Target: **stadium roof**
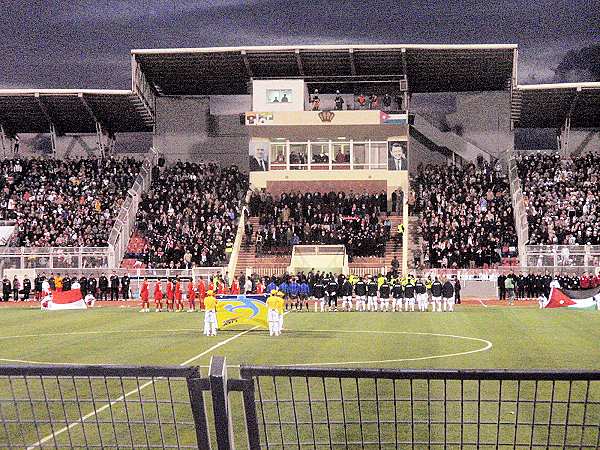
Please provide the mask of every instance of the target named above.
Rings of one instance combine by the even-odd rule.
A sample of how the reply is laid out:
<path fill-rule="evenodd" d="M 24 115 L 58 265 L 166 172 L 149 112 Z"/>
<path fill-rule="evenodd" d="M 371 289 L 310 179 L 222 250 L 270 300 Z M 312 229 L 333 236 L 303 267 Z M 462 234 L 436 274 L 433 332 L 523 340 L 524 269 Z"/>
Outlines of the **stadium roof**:
<path fill-rule="evenodd" d="M 58 134 L 73 133 L 96 133 L 96 122 L 100 123 L 103 129 L 112 132 L 139 132 L 152 131 L 154 119 L 151 112 L 137 95 L 131 91 L 109 90 L 75 90 L 53 89 L 10 89 L 0 91 L 0 124 L 8 134 L 21 133 L 49 133 L 51 123 Z"/>
<path fill-rule="evenodd" d="M 592 83 L 572 83 L 529 85 L 518 86 L 513 92 L 512 107 L 512 117 L 515 127 L 522 128 L 559 128 L 563 126 L 567 117 L 571 119 L 571 128 L 600 128 L 600 82 Z"/>
<path fill-rule="evenodd" d="M 247 94 L 250 78 L 302 78 L 309 82 L 369 79 L 397 79 L 406 75 L 410 92 L 452 92 L 501 90 L 508 89 L 514 74 L 517 46 L 512 44 L 488 45 L 326 45 L 159 49 L 144 49 L 132 50 L 134 61 L 139 66 L 147 82 L 161 95 Z"/>

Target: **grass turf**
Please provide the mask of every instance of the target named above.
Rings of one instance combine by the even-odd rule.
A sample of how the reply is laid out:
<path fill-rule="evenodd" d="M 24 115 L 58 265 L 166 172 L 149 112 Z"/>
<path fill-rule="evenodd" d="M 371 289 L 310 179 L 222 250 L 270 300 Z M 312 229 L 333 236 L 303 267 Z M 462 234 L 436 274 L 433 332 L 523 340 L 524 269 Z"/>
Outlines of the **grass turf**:
<path fill-rule="evenodd" d="M 283 336 L 271 339 L 265 330 L 253 330 L 193 361 L 191 365 L 207 365 L 213 353 L 226 356 L 228 364 L 341 364 L 337 367 L 470 368 L 551 368 L 598 369 L 600 358 L 600 314 L 593 311 L 551 310 L 461 307 L 454 313 L 293 313 L 286 316 Z M 298 448 L 297 441 L 306 442 L 306 448 L 320 447 L 318 442 L 348 442 L 347 448 L 362 448 L 359 442 L 384 440 L 388 449 L 398 447 L 397 442 L 416 442 L 417 449 L 429 439 L 442 443 L 438 448 L 452 448 L 452 442 L 479 440 L 492 443 L 499 436 L 502 441 L 545 446 L 549 442 L 597 445 L 599 431 L 563 428 L 567 412 L 572 422 L 600 420 L 600 405 L 575 405 L 568 413 L 562 404 L 549 411 L 552 390 L 549 383 L 504 383 L 502 410 L 497 410 L 498 383 L 486 385 L 415 381 L 411 387 L 407 382 L 340 380 L 268 379 L 260 379 L 259 418 L 263 446 L 268 438 L 270 448 Z M 146 448 L 166 444 L 193 445 L 194 437 L 186 385 L 180 380 L 119 380 L 83 379 L 70 384 L 58 379 L 2 380 L 0 387 L 2 399 L 35 397 L 34 403 L 3 402 L 0 413 L 6 426 L 0 427 L 0 446 L 21 448 L 37 441 L 57 429 L 118 398 L 123 393 L 135 390 L 127 406 L 121 401 L 45 443 L 48 448 L 98 447 Z M 241 330 L 222 331 L 215 339 L 201 335 L 202 314 L 139 313 L 130 309 L 105 308 L 85 311 L 43 312 L 35 310 L 3 310 L 0 337 L 1 359 L 58 363 L 158 365 L 178 365 L 235 335 Z M 571 386 L 571 399 L 600 401 L 597 385 L 588 390 L 582 383 Z M 518 409 L 514 401 L 518 389 L 520 397 L 537 401 L 535 416 L 531 402 Z M 447 420 L 467 422 L 478 419 L 491 425 L 441 425 Z M 570 393 L 566 385 L 555 390 L 555 400 L 565 401 Z M 239 396 L 231 396 L 236 420 L 242 420 Z M 469 402 L 436 402 L 447 388 L 447 398 L 460 399 L 461 393 Z M 56 399 L 76 396 L 87 401 L 64 405 Z M 16 426 L 14 420 L 52 424 Z M 540 426 L 513 425 L 516 420 L 526 423 L 535 420 Z M 243 448 L 243 430 L 238 427 L 238 448 Z M 304 423 L 279 427 L 280 422 Z M 295 403 L 283 401 L 291 399 L 293 385 Z M 498 418 L 507 423 L 497 429 Z M 557 426 L 547 426 L 550 416 Z M 481 339 L 471 340 L 439 334 Z"/>

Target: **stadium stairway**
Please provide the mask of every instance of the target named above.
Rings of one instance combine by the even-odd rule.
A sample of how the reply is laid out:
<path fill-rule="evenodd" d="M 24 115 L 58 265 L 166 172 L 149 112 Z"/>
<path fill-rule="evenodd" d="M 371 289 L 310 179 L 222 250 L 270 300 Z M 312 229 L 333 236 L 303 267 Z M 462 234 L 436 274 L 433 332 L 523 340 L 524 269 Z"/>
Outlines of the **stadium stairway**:
<path fill-rule="evenodd" d="M 121 268 L 145 268 L 145 264 L 139 265 L 138 261 L 140 260 L 146 249 L 147 243 L 144 236 L 135 231 L 131 237 L 128 244 L 124 259 L 121 264 Z M 136 267 L 136 262 L 138 264 Z"/>
<path fill-rule="evenodd" d="M 408 227 L 410 231 L 408 238 L 408 247 L 407 252 L 408 256 L 408 263 L 409 271 L 414 268 L 414 257 L 415 253 L 420 254 L 422 239 L 420 227 L 420 220 L 419 216 L 409 216 L 409 225 Z"/>
<path fill-rule="evenodd" d="M 259 228 L 258 217 L 250 217 L 249 222 L 253 228 L 253 233 L 250 240 L 244 236 L 234 271 L 235 274 L 246 273 L 246 269 L 253 269 L 253 271 L 262 275 L 271 273 L 272 272 L 281 273 L 285 271 L 291 262 L 291 255 L 264 256 L 260 257 L 256 257 L 256 235 Z"/>

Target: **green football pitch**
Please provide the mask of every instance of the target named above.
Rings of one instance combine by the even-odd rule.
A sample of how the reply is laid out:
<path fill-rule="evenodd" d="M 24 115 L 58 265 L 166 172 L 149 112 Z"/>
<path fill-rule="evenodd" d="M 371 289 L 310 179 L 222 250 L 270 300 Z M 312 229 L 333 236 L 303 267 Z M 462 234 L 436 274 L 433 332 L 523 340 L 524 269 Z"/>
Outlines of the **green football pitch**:
<path fill-rule="evenodd" d="M 217 337 L 202 336 L 202 313 L 140 313 L 131 308 L 99 308 L 83 311 L 46 312 L 24 309 L 1 310 L 0 357 L 1 364 L 75 364 L 200 366 L 204 375 L 213 355 L 226 356 L 230 377 L 235 378 L 238 364 L 429 369 L 600 369 L 600 313 L 594 311 L 544 310 L 522 307 L 458 307 L 454 313 L 293 313 L 286 315 L 282 337 L 270 337 L 267 330 L 241 329 L 220 331 Z M 261 396 L 283 399 L 295 395 L 298 410 L 290 403 L 264 402 L 258 417 L 276 417 L 280 423 L 308 423 L 307 414 L 327 420 L 333 425 L 261 427 L 261 443 L 269 441 L 271 448 L 299 448 L 287 442 L 307 442 L 307 449 L 323 435 L 341 442 L 358 442 L 376 431 L 385 448 L 395 448 L 394 442 L 418 442 L 422 435 L 441 437 L 441 406 L 446 417 L 496 421 L 502 416 L 518 425 L 509 425 L 503 433 L 513 433 L 515 442 L 561 442 L 596 446 L 600 430 L 584 428 L 576 433 L 562 426 L 566 418 L 576 422 L 597 420 L 600 415 L 600 393 L 598 387 L 588 388 L 584 384 L 552 390 L 549 383 L 506 384 L 502 398 L 531 397 L 540 402 L 535 413 L 529 405 L 515 412 L 509 401 L 498 410 L 471 409 L 460 402 L 437 404 L 433 399 L 440 398 L 443 388 L 456 393 L 456 399 L 476 396 L 480 399 L 498 397 L 498 386 L 476 386 L 471 382 L 446 384 L 415 381 L 415 386 L 383 380 L 376 389 L 380 399 L 398 398 L 398 402 L 366 405 L 360 412 L 350 400 L 360 395 L 374 399 L 372 381 L 334 380 L 331 386 L 320 380 L 313 386 L 312 381 L 293 386 L 262 382 Z M 0 380 L 1 411 L 0 446 L 22 448 L 43 441 L 42 448 L 94 447 L 119 448 L 154 448 L 152 441 L 182 446 L 194 444 L 193 428 L 184 426 L 191 419 L 185 385 L 158 380 L 100 381 L 92 379 L 69 383 L 56 379 L 23 380 L 15 378 Z M 558 399 L 586 398 L 589 406 L 581 402 L 568 411 L 550 410 L 551 395 Z M 474 429 L 447 426 L 444 432 L 449 442 L 475 433 Z M 494 441 L 500 430 L 477 430 L 478 439 Z M 240 398 L 231 399 L 234 417 L 243 424 Z M 349 398 L 348 403 L 330 404 L 320 401 L 325 394 L 333 398 Z M 526 426 L 519 430 L 518 421 L 540 423 L 532 434 Z M 56 401 L 62 397 L 88 399 L 77 404 Z M 412 409 L 411 425 L 397 418 Z M 129 391 L 133 392 L 129 406 L 118 397 Z M 239 430 L 238 448 L 243 448 L 243 432 Z M 342 418 L 357 425 L 341 427 Z M 34 402 L 14 402 L 20 398 L 35 398 Z M 370 448 L 353 443 L 345 448 Z M 357 413 L 366 426 L 359 428 Z M 554 420 L 561 426 L 545 426 Z M 67 429 L 52 437 L 52 431 Z"/>

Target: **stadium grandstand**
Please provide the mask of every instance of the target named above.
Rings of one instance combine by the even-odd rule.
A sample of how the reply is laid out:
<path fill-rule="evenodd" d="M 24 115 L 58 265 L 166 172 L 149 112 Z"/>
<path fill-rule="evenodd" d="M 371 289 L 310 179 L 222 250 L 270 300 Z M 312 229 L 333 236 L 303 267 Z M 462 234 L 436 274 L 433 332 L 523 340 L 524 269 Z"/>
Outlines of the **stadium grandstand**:
<path fill-rule="evenodd" d="M 22 343 L 0 353 L 0 448 L 279 448 L 600 448 L 600 375 L 597 371 L 597 318 L 582 310 L 600 309 L 600 83 L 520 85 L 517 75 L 518 47 L 512 44 L 442 45 L 420 44 L 376 44 L 146 49 L 131 50 L 132 90 L 0 89 L 0 275 L 5 316 L 10 320 L 0 340 Z M 550 135 L 548 148 L 520 149 L 520 135 L 534 129 Z M 204 311 L 204 337 L 193 314 L 148 314 L 151 302 L 155 312 Z M 568 306 L 581 309 L 575 319 L 544 309 Z M 52 309 L 89 309 L 102 306 L 83 317 Z M 43 318 L 26 319 L 31 305 L 45 312 Z M 211 344 L 217 331 L 227 337 Z"/>

